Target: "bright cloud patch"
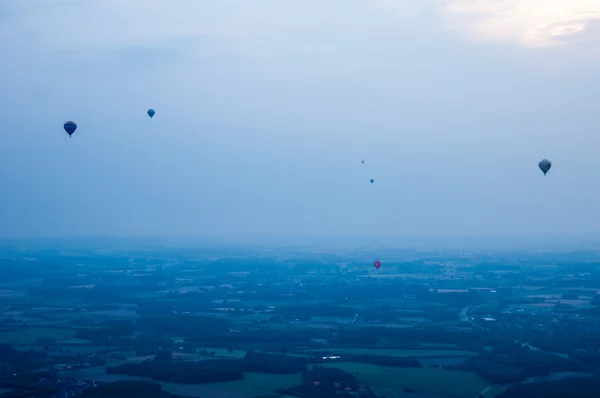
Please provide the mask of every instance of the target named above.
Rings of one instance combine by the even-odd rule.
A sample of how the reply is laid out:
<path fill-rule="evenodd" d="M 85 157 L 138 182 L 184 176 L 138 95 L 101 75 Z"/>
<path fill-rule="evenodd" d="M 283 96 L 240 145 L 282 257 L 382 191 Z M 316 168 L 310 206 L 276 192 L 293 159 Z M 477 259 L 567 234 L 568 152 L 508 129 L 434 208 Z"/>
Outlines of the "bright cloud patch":
<path fill-rule="evenodd" d="M 488 40 L 507 40 L 516 41 L 525 46 L 547 46 L 555 44 L 565 43 L 578 37 L 585 32 L 590 23 L 600 19 L 600 0 L 451 0 L 446 3 L 444 7 L 452 28 L 459 30 L 466 30 L 477 39 Z"/>

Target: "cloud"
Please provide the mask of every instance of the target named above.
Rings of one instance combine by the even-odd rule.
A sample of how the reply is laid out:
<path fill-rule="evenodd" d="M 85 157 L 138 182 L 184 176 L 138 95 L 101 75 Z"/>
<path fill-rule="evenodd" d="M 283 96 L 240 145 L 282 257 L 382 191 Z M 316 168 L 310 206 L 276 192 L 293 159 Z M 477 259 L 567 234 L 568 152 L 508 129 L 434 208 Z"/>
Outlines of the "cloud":
<path fill-rule="evenodd" d="M 52 92 L 53 82 L 62 79 L 75 87 L 88 87 L 94 84 L 102 85 L 120 78 L 130 80 L 136 76 L 147 83 L 154 80 L 158 73 L 165 79 L 183 75 L 182 67 L 189 71 L 207 63 L 237 63 L 246 61 L 250 52 L 235 30 L 227 28 L 234 25 L 224 9 L 191 0 L 166 1 L 116 0 L 68 0 L 47 2 L 39 1 L 34 8 L 31 2 L 16 0 L 5 0 L 0 3 L 0 50 L 5 57 L 14 61 L 0 65 L 0 81 L 7 92 L 13 82 L 26 75 L 28 80 L 17 91 L 30 97 L 45 97 L 42 93 Z M 231 0 L 221 0 L 226 3 Z"/>
<path fill-rule="evenodd" d="M 423 0 L 371 0 L 371 4 L 390 13 L 395 17 L 403 20 L 419 18 L 421 24 L 432 23 L 439 28 L 450 30 L 478 41 L 500 41 L 517 43 L 525 47 L 547 47 L 555 45 L 561 45 L 590 40 L 590 36 L 600 38 L 596 29 L 590 29 L 591 24 L 600 19 L 600 1 L 596 0 L 437 0 L 433 1 Z"/>
<path fill-rule="evenodd" d="M 0 39 L 5 47 L 10 47 L 10 43 L 20 43 L 12 50 L 50 53 L 63 51 L 74 52 L 98 52 L 147 48 L 162 48 L 182 44 L 189 50 L 206 51 L 207 43 L 211 53 L 215 53 L 217 48 L 223 53 L 230 52 L 243 52 L 236 41 L 235 31 L 226 29 L 232 21 L 220 19 L 221 24 L 217 23 L 218 18 L 214 18 L 218 10 L 213 7 L 190 0 L 168 1 L 149 0 L 145 1 L 135 0 L 122 1 L 116 0 L 96 0 L 92 2 L 76 0 L 45 2 L 37 2 L 35 7 L 30 7 L 31 3 L 15 0 L 4 0 L 1 14 L 6 14 L 5 21 L 0 27 Z M 196 45 L 189 45 L 194 40 Z"/>
<path fill-rule="evenodd" d="M 511 41 L 527 47 L 546 47 L 554 45 L 567 44 L 581 40 L 584 35 L 592 32 L 587 30 L 591 22 L 600 20 L 600 2 L 594 0 L 450 0 L 444 7 L 448 25 L 451 29 L 468 34 L 472 38 L 479 40 Z"/>

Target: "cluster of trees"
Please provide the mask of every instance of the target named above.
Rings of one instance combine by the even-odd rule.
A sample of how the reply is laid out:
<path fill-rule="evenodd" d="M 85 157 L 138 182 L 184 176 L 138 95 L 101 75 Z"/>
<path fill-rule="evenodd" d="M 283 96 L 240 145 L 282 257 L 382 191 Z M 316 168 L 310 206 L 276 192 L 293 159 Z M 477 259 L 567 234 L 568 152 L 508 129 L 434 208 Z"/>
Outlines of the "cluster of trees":
<path fill-rule="evenodd" d="M 2 397 L 17 398 L 26 398 L 38 396 L 42 396 L 55 393 L 57 392 L 55 388 L 48 387 L 37 384 L 32 382 L 8 381 L 4 381 L 0 380 L 0 388 L 5 389 L 9 389 L 12 391 L 2 394 Z"/>
<path fill-rule="evenodd" d="M 186 337 L 186 342 L 193 345 L 207 345 L 215 347 L 228 347 L 233 346 L 248 349 L 253 349 L 269 351 L 279 350 L 282 346 L 288 345 L 292 342 L 294 346 L 300 345 L 305 346 L 317 345 L 311 342 L 310 338 L 328 338 L 332 335 L 330 331 L 320 330 L 313 334 L 309 334 L 304 331 L 298 330 L 292 330 L 284 332 L 280 330 L 270 329 L 264 329 L 262 330 L 247 330 L 240 333 L 222 332 L 221 334 L 209 330 L 192 337 Z"/>
<path fill-rule="evenodd" d="M 106 372 L 110 374 L 122 374 L 132 376 L 147 377 L 154 380 L 188 384 L 198 384 L 242 380 L 244 379 L 244 373 L 240 370 L 230 366 L 233 361 L 216 359 L 218 360 L 210 360 L 194 362 L 163 363 L 154 361 L 146 363 L 134 364 L 123 364 L 113 367 L 107 367 Z"/>
<path fill-rule="evenodd" d="M 188 316 L 177 314 L 171 314 L 162 316 L 144 317 L 135 321 L 105 321 L 100 328 L 92 329 L 86 328 L 77 330 L 76 337 L 82 339 L 89 340 L 95 345 L 132 345 L 141 343 L 147 345 L 163 345 L 168 344 L 167 337 L 171 335 L 184 336 L 195 336 L 188 341 L 220 344 L 230 343 L 228 339 L 232 325 L 230 321 L 220 318 L 205 316 Z M 129 340 L 132 336 L 135 340 Z"/>
<path fill-rule="evenodd" d="M 494 347 L 494 351 L 501 351 L 509 352 L 513 351 L 513 340 L 528 341 L 538 348 L 549 352 L 569 354 L 576 350 L 596 351 L 600 350 L 600 342 L 594 331 L 600 327 L 599 315 L 600 311 L 595 314 L 585 313 L 586 309 L 578 310 L 582 316 L 576 321 L 571 322 L 565 318 L 560 324 L 551 327 L 542 329 L 514 328 L 514 322 L 518 321 L 522 324 L 548 323 L 552 321 L 553 314 L 547 315 L 545 319 L 538 320 L 540 316 L 524 313 L 517 315 L 499 315 L 496 322 L 485 326 L 497 328 L 497 333 L 485 335 L 477 332 L 473 336 L 487 346 Z M 510 322 L 510 327 L 503 326 Z"/>
<path fill-rule="evenodd" d="M 0 344 L 0 375 L 10 375 L 12 378 L 12 374 L 16 373 L 18 374 L 33 369 L 38 369 L 53 364 L 54 361 L 43 354 L 35 352 L 24 352 L 16 350 L 10 345 Z"/>
<path fill-rule="evenodd" d="M 524 351 L 508 355 L 487 354 L 467 359 L 463 367 L 464 369 L 476 372 L 484 378 L 494 384 L 501 384 L 519 382 L 527 378 L 544 376 L 556 372 L 579 371 L 584 372 L 590 369 L 577 361 L 563 358 L 558 356 L 537 351 L 524 350 Z"/>
<path fill-rule="evenodd" d="M 422 367 L 422 364 L 417 359 L 411 358 L 397 357 L 377 355 L 353 355 L 343 354 L 343 362 L 354 362 L 384 366 L 397 367 Z M 315 359 L 311 360 L 311 362 L 316 363 L 325 362 L 320 358 L 327 356 L 337 355 L 336 354 L 335 350 L 332 351 L 329 350 L 325 351 L 315 352 Z M 331 362 L 331 359 L 326 361 Z"/>
<path fill-rule="evenodd" d="M 302 317 L 306 318 L 311 317 L 353 317 L 358 311 L 357 309 L 349 307 L 336 305 L 329 303 L 319 303 L 315 305 L 286 306 L 278 308 L 278 314 L 288 318 L 297 318 Z"/>
<path fill-rule="evenodd" d="M 302 358 L 260 353 L 249 351 L 241 361 L 235 361 L 235 365 L 247 372 L 256 372 L 280 374 L 293 374 L 302 372 L 307 370 L 308 367 L 305 360 Z"/>
<path fill-rule="evenodd" d="M 277 394 L 306 398 L 317 398 L 340 397 L 340 398 L 353 397 L 360 387 L 356 377 L 352 374 L 337 368 L 327 368 L 316 366 L 311 370 L 305 371 L 302 375 L 302 381 L 300 385 L 288 388 L 281 388 L 277 390 Z"/>
<path fill-rule="evenodd" d="M 240 380 L 244 380 L 244 372 L 258 372 L 278 374 L 290 374 L 299 373 L 307 370 L 307 361 L 301 358 L 252 352 L 248 352 L 244 358 L 236 360 L 232 359 L 214 359 L 195 362 L 173 362 L 171 351 L 163 350 L 151 361 L 138 364 L 123 364 L 113 367 L 108 367 L 106 371 L 111 374 L 123 374 L 133 376 L 147 377 L 156 380 L 192 384 L 197 384 Z"/>
<path fill-rule="evenodd" d="M 576 351 L 569 354 L 569 358 L 578 361 L 587 366 L 591 367 L 595 369 L 600 369 L 600 353 L 597 351 Z"/>
<path fill-rule="evenodd" d="M 462 332 L 456 332 L 448 331 L 442 328 L 433 326 L 424 326 L 417 329 L 382 328 L 362 327 L 358 326 L 356 327 L 339 330 L 337 337 L 331 340 L 331 343 L 340 347 L 349 347 L 376 348 L 377 343 L 380 341 L 384 342 L 384 348 L 393 349 L 425 349 L 428 347 L 424 344 L 431 343 L 450 344 L 460 346 L 474 346 L 472 337 Z M 476 344 L 478 350 L 483 348 L 481 344 Z"/>
<path fill-rule="evenodd" d="M 91 388 L 84 391 L 82 396 L 86 398 L 180 398 L 176 395 L 170 394 L 162 390 L 162 388 L 159 384 L 143 381 L 118 381 Z"/>
<path fill-rule="evenodd" d="M 366 355 L 357 355 L 353 356 L 346 356 L 345 360 L 352 362 L 354 362 L 384 366 L 397 367 L 422 367 L 422 364 L 418 360 L 409 358 L 393 357 L 388 356 Z"/>
<path fill-rule="evenodd" d="M 144 317 L 136 321 L 136 328 L 139 330 L 151 330 L 158 333 L 172 334 L 182 336 L 205 336 L 209 337 L 211 336 L 228 335 L 230 328 L 235 327 L 231 321 L 226 319 L 208 316 L 196 316 L 181 314 L 171 314 L 151 317 Z"/>
<path fill-rule="evenodd" d="M 580 398 L 598 398 L 600 389 L 600 377 L 585 379 L 568 379 L 557 381 L 534 383 L 522 384 L 508 388 L 499 398 L 571 398 L 575 397 Z"/>

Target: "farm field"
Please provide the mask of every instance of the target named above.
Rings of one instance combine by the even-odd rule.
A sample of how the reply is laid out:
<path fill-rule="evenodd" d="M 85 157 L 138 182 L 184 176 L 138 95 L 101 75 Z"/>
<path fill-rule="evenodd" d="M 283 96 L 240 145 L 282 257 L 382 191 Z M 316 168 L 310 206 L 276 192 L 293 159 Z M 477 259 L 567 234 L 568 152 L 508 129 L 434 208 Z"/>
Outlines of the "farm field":
<path fill-rule="evenodd" d="M 488 385 L 481 377 L 471 372 L 437 369 L 439 368 L 398 368 L 347 362 L 324 365 L 328 367 L 337 367 L 356 375 L 359 381 L 368 385 L 378 394 L 377 388 L 381 387 L 389 391 L 395 389 L 401 392 L 404 387 L 413 388 L 419 392 L 459 398 L 473 398 Z"/>

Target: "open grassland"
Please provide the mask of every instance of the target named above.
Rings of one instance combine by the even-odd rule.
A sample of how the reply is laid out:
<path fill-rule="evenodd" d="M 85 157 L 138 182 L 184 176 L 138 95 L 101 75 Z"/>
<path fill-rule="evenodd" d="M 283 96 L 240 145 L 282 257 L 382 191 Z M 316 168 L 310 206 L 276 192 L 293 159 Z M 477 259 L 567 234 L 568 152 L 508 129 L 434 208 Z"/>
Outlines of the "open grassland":
<path fill-rule="evenodd" d="M 75 330 L 32 327 L 34 328 L 27 328 L 15 331 L 0 332 L 0 341 L 4 344 L 12 344 L 16 345 L 29 344 L 35 344 L 38 338 L 53 338 L 57 341 L 67 340 L 71 338 L 76 334 Z"/>
<path fill-rule="evenodd" d="M 390 349 L 351 348 L 325 348 L 321 350 L 309 350 L 309 352 L 330 351 L 340 354 L 353 355 L 373 355 L 399 357 L 422 358 L 431 357 L 457 357 L 474 356 L 479 354 L 473 352 L 461 350 L 412 350 Z"/>
<path fill-rule="evenodd" d="M 393 390 L 401 391 L 405 387 L 413 388 L 420 392 L 459 398 L 472 398 L 485 388 L 487 383 L 478 375 L 471 372 L 447 370 L 434 368 L 398 368 L 347 362 L 333 363 L 324 366 L 340 368 L 356 375 L 360 383 L 370 385 L 374 392 L 378 393 L 378 386 L 388 391 Z"/>

